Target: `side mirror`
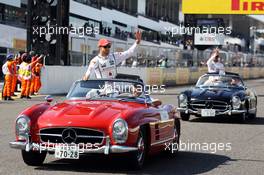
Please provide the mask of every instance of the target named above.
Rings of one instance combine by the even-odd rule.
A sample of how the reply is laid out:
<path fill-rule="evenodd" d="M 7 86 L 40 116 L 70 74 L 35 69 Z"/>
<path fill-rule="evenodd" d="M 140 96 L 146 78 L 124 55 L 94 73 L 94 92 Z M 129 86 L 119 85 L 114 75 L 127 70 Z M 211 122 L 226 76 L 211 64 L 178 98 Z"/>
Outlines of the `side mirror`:
<path fill-rule="evenodd" d="M 45 97 L 45 100 L 49 103 L 53 101 L 55 99 L 50 95 L 49 95 Z"/>

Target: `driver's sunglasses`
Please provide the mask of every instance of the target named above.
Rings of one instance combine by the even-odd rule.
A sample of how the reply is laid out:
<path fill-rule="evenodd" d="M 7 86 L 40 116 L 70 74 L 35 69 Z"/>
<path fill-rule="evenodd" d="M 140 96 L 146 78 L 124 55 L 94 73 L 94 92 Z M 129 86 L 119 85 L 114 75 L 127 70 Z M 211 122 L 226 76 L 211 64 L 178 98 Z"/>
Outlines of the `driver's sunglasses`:
<path fill-rule="evenodd" d="M 111 46 L 112 45 L 105 45 L 107 46 L 103 46 L 103 48 L 109 48 L 110 50 Z"/>

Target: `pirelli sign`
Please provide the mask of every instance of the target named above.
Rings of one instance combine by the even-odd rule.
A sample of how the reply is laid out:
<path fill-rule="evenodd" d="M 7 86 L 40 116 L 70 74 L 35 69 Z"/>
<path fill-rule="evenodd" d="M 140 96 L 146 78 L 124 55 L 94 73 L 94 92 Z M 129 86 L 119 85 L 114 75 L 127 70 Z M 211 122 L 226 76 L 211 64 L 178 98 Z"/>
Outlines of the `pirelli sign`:
<path fill-rule="evenodd" d="M 264 14 L 264 0 L 182 0 L 182 12 L 185 14 Z"/>

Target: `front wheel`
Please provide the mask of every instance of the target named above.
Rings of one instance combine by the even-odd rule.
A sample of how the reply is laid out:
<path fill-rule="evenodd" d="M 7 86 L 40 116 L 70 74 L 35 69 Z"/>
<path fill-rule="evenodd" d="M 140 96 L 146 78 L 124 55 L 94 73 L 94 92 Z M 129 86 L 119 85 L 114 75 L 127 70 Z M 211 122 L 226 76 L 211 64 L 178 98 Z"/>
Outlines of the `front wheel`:
<path fill-rule="evenodd" d="M 184 121 L 189 121 L 190 117 L 190 114 L 182 113 L 180 113 L 181 119 Z"/>
<path fill-rule="evenodd" d="M 133 151 L 129 157 L 129 160 L 133 166 L 133 167 L 137 169 L 141 169 L 143 167 L 147 153 L 147 139 L 146 130 L 143 128 L 141 128 L 139 133 L 136 146 L 137 146 L 138 150 L 134 152 Z"/>
<path fill-rule="evenodd" d="M 42 165 L 46 157 L 46 154 L 48 153 L 44 152 L 41 152 L 41 153 L 37 151 L 30 151 L 28 152 L 24 150 L 22 150 L 22 156 L 23 160 L 27 165 L 32 166 L 38 166 Z"/>
<path fill-rule="evenodd" d="M 169 156 L 176 157 L 177 154 L 179 150 L 180 137 L 181 127 L 180 119 L 176 118 L 178 119 L 175 119 L 173 131 L 174 131 L 174 138 L 171 144 L 168 145 L 170 146 L 166 145 L 165 152 L 167 154 L 169 154 Z"/>
<path fill-rule="evenodd" d="M 234 115 L 234 118 L 238 121 L 236 122 L 243 123 L 246 121 L 247 117 L 247 113 L 241 113 L 243 114 Z"/>
<path fill-rule="evenodd" d="M 257 108 L 256 111 L 252 114 L 248 114 L 249 119 L 255 119 L 257 116 Z"/>

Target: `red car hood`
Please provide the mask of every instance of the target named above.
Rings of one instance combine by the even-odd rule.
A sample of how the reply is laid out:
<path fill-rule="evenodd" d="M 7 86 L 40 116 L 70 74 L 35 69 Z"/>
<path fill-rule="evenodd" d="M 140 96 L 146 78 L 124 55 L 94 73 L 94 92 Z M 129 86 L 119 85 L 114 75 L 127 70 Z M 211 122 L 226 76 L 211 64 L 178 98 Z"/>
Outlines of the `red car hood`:
<path fill-rule="evenodd" d="M 129 111 L 140 108 L 140 107 L 144 108 L 144 105 L 140 104 L 134 103 L 111 101 L 65 101 L 64 103 L 60 103 L 53 106 L 43 113 L 38 120 L 39 129 L 43 128 L 52 127 L 79 127 L 100 128 L 104 128 L 109 126 L 115 118 L 119 116 L 119 114 L 123 114 L 123 116 Z"/>

